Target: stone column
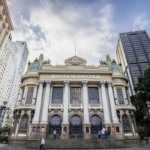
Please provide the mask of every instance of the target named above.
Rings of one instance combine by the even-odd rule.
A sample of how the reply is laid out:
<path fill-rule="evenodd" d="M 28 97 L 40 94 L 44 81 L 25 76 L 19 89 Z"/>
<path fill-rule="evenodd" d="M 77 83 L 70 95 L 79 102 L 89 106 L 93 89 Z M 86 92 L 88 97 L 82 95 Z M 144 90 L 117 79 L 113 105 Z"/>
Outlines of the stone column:
<path fill-rule="evenodd" d="M 21 112 L 19 119 L 17 128 L 16 132 L 16 136 L 18 136 L 19 131 L 20 127 L 20 125 L 22 117 L 25 113 L 24 109 L 23 111 L 22 109 Z"/>
<path fill-rule="evenodd" d="M 27 93 L 28 89 L 27 85 L 26 87 L 25 85 L 24 92 L 22 100 L 22 104 L 25 105 L 26 101 Z"/>
<path fill-rule="evenodd" d="M 22 96 L 23 92 L 22 88 L 20 88 L 18 97 L 17 104 L 18 105 L 22 104 L 21 103 Z"/>
<path fill-rule="evenodd" d="M 62 129 L 62 133 L 61 138 L 64 139 L 69 139 L 69 125 L 68 116 L 68 112 L 69 98 L 69 81 L 64 81 L 65 85 L 64 89 L 63 104 L 64 105 L 63 108 L 64 108 L 63 111 L 63 116 Z"/>
<path fill-rule="evenodd" d="M 42 116 L 40 124 L 41 124 L 44 125 L 42 124 L 47 125 L 48 123 L 48 105 L 49 107 L 48 103 L 49 105 L 50 91 L 50 82 L 47 82 L 46 85 L 45 95 L 44 100 L 42 114 Z"/>
<path fill-rule="evenodd" d="M 41 105 L 42 98 L 43 88 L 43 83 L 41 82 L 40 81 L 39 86 L 37 98 L 35 111 L 33 119 L 32 124 L 38 124 L 39 122 L 40 113 Z"/>
<path fill-rule="evenodd" d="M 123 93 L 124 101 L 127 106 L 128 104 L 128 97 L 126 93 L 125 87 L 122 88 Z"/>
<path fill-rule="evenodd" d="M 117 114 L 115 105 L 113 92 L 112 89 L 112 84 L 110 83 L 108 83 L 108 90 L 110 102 L 111 111 L 112 119 L 113 123 L 117 123 L 118 125 L 119 122 Z"/>
<path fill-rule="evenodd" d="M 104 124 L 110 124 L 111 123 L 109 111 L 107 98 L 105 84 L 104 82 L 101 82 L 101 86 L 102 100 L 103 107 L 104 119 Z"/>
<path fill-rule="evenodd" d="M 99 94 L 99 102 L 101 106 L 102 104 L 102 96 L 101 91 L 101 87 L 98 88 Z"/>
<path fill-rule="evenodd" d="M 118 105 L 119 105 L 117 94 L 116 87 L 113 87 L 114 95 L 115 104 Z"/>
<path fill-rule="evenodd" d="M 37 90 L 37 86 L 35 86 L 34 89 L 33 97 L 32 101 L 32 105 L 35 105 L 36 103 L 36 98 Z"/>
<path fill-rule="evenodd" d="M 91 132 L 89 131 L 91 131 L 90 127 L 89 114 L 88 106 L 89 106 L 88 91 L 87 83 L 89 82 L 86 81 L 82 81 L 83 85 L 83 98 L 84 112 L 84 123 L 83 121 L 84 127 L 84 139 L 88 139 L 91 138 Z"/>

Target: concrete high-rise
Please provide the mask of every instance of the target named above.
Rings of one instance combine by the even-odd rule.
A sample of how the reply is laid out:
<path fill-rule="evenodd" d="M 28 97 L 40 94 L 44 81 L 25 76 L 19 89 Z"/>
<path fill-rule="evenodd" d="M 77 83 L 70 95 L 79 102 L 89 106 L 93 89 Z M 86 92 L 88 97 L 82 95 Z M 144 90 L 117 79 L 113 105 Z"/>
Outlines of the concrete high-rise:
<path fill-rule="evenodd" d="M 136 31 L 132 32 L 120 33 L 116 51 L 118 60 L 122 65 L 125 73 L 128 76 L 129 80 L 129 85 L 130 91 L 129 89 L 130 95 L 135 95 L 134 88 L 138 81 L 138 77 L 144 75 L 144 70 L 149 67 L 150 67 L 150 40 L 148 35 L 146 31 L 144 30 L 142 31 Z"/>
<path fill-rule="evenodd" d="M 11 19 L 7 5 L 6 0 L 0 0 L 0 105 L 1 109 L 0 114 L 0 126 L 5 125 L 5 121 L 7 114 L 8 113 L 5 113 L 7 108 L 11 108 L 12 112 L 15 105 L 18 93 L 20 81 L 20 79 L 24 72 L 27 61 L 28 55 L 29 54 L 28 49 L 26 42 L 12 42 L 11 33 L 12 30 L 13 32 L 13 27 Z"/>

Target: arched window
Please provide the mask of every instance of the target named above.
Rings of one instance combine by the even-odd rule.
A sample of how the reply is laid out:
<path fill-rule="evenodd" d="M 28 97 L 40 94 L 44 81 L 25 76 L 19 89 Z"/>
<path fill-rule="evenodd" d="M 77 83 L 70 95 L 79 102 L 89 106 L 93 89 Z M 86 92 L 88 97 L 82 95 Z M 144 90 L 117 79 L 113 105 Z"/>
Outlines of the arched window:
<path fill-rule="evenodd" d="M 125 133 L 127 132 L 131 132 L 131 128 L 128 116 L 127 115 L 123 115 L 122 118 L 123 125 L 123 129 Z"/>
<path fill-rule="evenodd" d="M 56 133 L 60 135 L 61 133 L 61 125 L 62 121 L 60 117 L 61 116 L 55 115 L 51 117 L 49 124 L 49 133 L 52 134 L 53 134 L 53 131 L 56 130 Z"/>
<path fill-rule="evenodd" d="M 25 116 L 22 116 L 20 124 L 19 132 L 21 132 L 26 133 L 28 128 L 29 118 L 27 115 L 23 115 Z"/>
<path fill-rule="evenodd" d="M 80 117 L 81 116 L 76 115 L 72 116 L 72 118 L 70 120 L 70 133 L 71 135 L 76 134 L 80 135 L 79 134 L 81 135 L 82 133 L 82 121 Z"/>
<path fill-rule="evenodd" d="M 102 126 L 102 122 L 101 118 L 97 115 L 93 115 L 90 120 L 91 124 L 91 134 L 97 134 L 100 129 L 101 131 Z"/>
<path fill-rule="evenodd" d="M 56 116 L 51 117 L 50 123 L 52 124 L 50 125 L 61 125 L 61 119 L 58 115 L 54 115 Z"/>
<path fill-rule="evenodd" d="M 81 123 L 82 122 L 80 117 L 76 115 L 72 117 L 70 121 L 72 125 L 80 125 Z"/>

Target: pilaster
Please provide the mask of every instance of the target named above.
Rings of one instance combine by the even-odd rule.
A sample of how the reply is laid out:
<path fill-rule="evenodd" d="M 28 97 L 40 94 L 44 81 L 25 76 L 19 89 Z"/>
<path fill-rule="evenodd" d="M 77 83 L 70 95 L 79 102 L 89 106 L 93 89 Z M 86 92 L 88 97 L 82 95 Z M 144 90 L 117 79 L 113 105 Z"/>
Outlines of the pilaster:
<path fill-rule="evenodd" d="M 50 94 L 50 82 L 47 82 L 46 84 L 46 88 L 44 100 L 43 108 L 42 112 L 42 116 L 40 124 L 44 125 L 42 124 L 48 124 L 48 108 L 49 100 L 50 96 L 49 98 Z"/>
<path fill-rule="evenodd" d="M 63 115 L 62 129 L 62 133 L 61 138 L 64 139 L 64 138 L 67 139 L 69 138 L 69 125 L 68 116 L 68 112 L 69 98 L 69 83 L 71 82 L 67 81 L 64 81 L 65 85 L 64 89 L 63 104 L 64 104 Z"/>
<path fill-rule="evenodd" d="M 43 88 L 43 83 L 41 82 L 40 81 L 39 86 L 37 98 L 35 111 L 33 119 L 32 124 L 38 124 L 39 122 L 40 113 L 41 105 L 42 98 Z"/>
<path fill-rule="evenodd" d="M 37 84 L 34 88 L 33 99 L 32 100 L 32 104 L 35 105 L 36 103 L 36 101 L 37 97 L 36 99 L 37 89 Z"/>
<path fill-rule="evenodd" d="M 107 124 L 111 124 L 110 113 L 109 115 L 108 104 L 106 92 L 105 82 L 100 82 L 101 86 L 102 100 L 103 107 L 104 117 L 104 124 L 107 125 Z"/>
<path fill-rule="evenodd" d="M 108 83 L 108 90 L 110 102 L 111 111 L 112 119 L 113 123 L 114 123 L 118 124 L 119 122 L 117 115 L 116 109 L 115 105 L 113 92 L 112 89 L 112 85 L 109 81 Z"/>
<path fill-rule="evenodd" d="M 89 112 L 88 107 L 89 105 L 88 92 L 87 82 L 88 83 L 87 81 L 82 81 L 83 85 L 83 97 L 84 111 L 84 120 L 83 124 L 84 130 L 84 139 L 90 139 L 91 138 L 91 134 L 90 129 L 91 131 L 90 127 L 91 127 L 89 119 Z"/>

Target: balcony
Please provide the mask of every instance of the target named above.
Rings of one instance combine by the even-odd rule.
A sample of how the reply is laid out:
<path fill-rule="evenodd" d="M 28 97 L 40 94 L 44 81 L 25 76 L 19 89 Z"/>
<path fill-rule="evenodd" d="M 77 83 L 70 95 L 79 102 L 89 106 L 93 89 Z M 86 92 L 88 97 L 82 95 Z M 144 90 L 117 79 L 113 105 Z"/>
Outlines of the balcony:
<path fill-rule="evenodd" d="M 30 109 L 34 110 L 35 109 L 35 105 L 31 104 L 20 104 L 22 105 L 17 105 L 14 109 L 14 110 L 23 109 Z"/>
<path fill-rule="evenodd" d="M 121 109 L 125 109 L 136 110 L 135 106 L 134 106 L 131 104 L 125 105 L 127 104 L 119 104 L 115 106 L 117 107 L 116 108 L 117 110 Z"/>
<path fill-rule="evenodd" d="M 102 109 L 102 104 L 98 103 L 93 104 L 95 103 L 90 103 L 89 105 L 89 109 Z"/>
<path fill-rule="evenodd" d="M 53 103 L 49 105 L 49 110 L 54 109 L 63 109 L 63 104 Z"/>
<path fill-rule="evenodd" d="M 72 101 L 71 105 L 70 103 L 69 105 L 69 109 L 83 109 L 83 104 L 81 102 L 77 101 Z"/>

